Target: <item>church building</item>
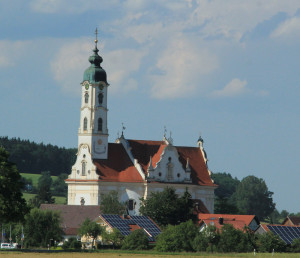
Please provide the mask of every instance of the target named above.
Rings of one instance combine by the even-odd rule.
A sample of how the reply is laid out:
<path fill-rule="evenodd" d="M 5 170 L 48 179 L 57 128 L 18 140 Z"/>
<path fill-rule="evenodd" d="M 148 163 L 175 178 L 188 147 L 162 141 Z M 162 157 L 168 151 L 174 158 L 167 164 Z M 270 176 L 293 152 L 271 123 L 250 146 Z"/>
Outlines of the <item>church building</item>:
<path fill-rule="evenodd" d="M 94 52 L 89 58 L 90 67 L 85 70 L 81 87 L 81 97 L 80 124 L 78 132 L 78 146 L 77 159 L 66 182 L 68 186 L 68 205 L 99 205 L 101 201 L 101 194 L 106 194 L 113 190 L 118 191 L 120 202 L 127 202 L 129 215 L 139 215 L 140 197 L 147 198 L 151 192 L 161 191 L 167 187 L 173 187 L 180 196 L 187 189 L 197 205 L 199 211 L 212 214 L 214 210 L 214 190 L 217 186 L 212 181 L 208 167 L 206 154 L 203 148 L 203 141 L 200 136 L 196 147 L 190 147 L 174 146 L 171 137 L 167 139 L 165 135 L 161 141 L 126 139 L 123 133 L 114 143 L 108 143 L 108 95 L 109 85 L 105 71 L 101 66 L 103 59 L 98 55 L 97 40 L 96 36 Z"/>

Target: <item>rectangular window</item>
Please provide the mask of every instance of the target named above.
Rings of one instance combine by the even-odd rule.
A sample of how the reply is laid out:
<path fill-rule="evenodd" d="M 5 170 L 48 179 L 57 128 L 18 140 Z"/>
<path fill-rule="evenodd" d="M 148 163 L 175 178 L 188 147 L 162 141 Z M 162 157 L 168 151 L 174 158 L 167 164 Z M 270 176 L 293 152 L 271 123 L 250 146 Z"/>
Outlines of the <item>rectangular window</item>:
<path fill-rule="evenodd" d="M 130 210 L 134 210 L 134 200 L 132 199 L 130 199 L 128 203 L 128 209 Z"/>

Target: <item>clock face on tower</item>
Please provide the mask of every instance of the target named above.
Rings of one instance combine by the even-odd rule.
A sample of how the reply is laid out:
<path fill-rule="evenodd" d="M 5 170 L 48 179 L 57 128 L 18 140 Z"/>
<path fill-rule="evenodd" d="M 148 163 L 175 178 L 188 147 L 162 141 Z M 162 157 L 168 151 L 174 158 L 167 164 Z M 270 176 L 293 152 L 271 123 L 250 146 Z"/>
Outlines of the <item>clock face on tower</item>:
<path fill-rule="evenodd" d="M 89 84 L 87 82 L 85 85 L 85 89 L 88 90 L 89 88 Z"/>

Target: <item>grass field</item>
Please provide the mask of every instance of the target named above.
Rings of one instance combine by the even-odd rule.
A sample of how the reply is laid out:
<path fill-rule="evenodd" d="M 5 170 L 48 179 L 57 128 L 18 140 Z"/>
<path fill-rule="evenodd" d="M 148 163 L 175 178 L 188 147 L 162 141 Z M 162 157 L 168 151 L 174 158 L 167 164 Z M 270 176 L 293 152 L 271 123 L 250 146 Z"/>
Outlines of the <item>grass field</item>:
<path fill-rule="evenodd" d="M 55 253 L 51 252 L 35 253 L 29 252 L 31 253 L 25 252 L 26 253 L 18 252 L 0 252 L 0 257 L 15 258 L 23 258 L 38 257 L 45 258 L 43 257 L 51 258 L 49 257 L 60 258 L 83 258 L 106 257 L 113 257 L 111 258 L 120 257 L 125 257 L 123 258 L 129 257 L 133 258 L 148 257 L 200 257 L 221 257 L 225 258 L 230 257 L 254 257 L 253 253 L 236 253 L 220 254 L 198 253 L 159 253 L 151 251 L 139 251 L 141 252 L 135 251 L 130 252 L 128 251 L 112 251 L 109 250 L 105 251 L 92 253 L 82 252 L 75 252 L 73 253 L 69 252 Z M 261 254 L 256 254 L 255 258 L 263 258 L 274 257 L 285 258 L 283 257 L 294 258 L 299 257 L 299 254 L 279 253 L 275 253 L 274 255 L 267 253 Z"/>
<path fill-rule="evenodd" d="M 37 187 L 38 183 L 38 180 L 41 175 L 39 174 L 34 174 L 24 173 L 20 173 L 21 176 L 27 179 L 31 179 L 32 181 L 33 186 L 36 187 Z M 54 181 L 57 177 L 58 176 L 51 176 L 52 180 Z"/>
<path fill-rule="evenodd" d="M 55 197 L 55 204 L 66 204 L 67 202 L 67 198 L 65 197 L 57 196 L 53 196 L 54 199 Z M 23 196 L 26 201 L 27 202 L 37 194 L 23 193 Z"/>

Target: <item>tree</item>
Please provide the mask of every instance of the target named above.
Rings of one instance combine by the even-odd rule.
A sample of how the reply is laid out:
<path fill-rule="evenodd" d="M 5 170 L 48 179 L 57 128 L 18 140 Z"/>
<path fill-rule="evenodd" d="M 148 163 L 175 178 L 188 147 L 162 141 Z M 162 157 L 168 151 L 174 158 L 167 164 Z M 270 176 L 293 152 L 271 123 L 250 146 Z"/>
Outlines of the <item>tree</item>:
<path fill-rule="evenodd" d="M 21 177 L 15 165 L 8 161 L 9 157 L 9 154 L 4 148 L 0 147 L 0 208 L 0 219 L 1 223 L 11 222 L 15 222 L 23 220 L 24 216 L 28 211 L 25 199 L 22 198 L 22 194 L 21 189 L 24 187 L 21 181 Z"/>
<path fill-rule="evenodd" d="M 108 233 L 110 232 L 104 231 L 102 234 L 102 238 L 103 242 L 110 244 L 114 247 L 113 248 L 122 246 L 122 245 L 124 238 L 124 237 L 121 232 L 117 228 L 113 228 L 112 232 Z"/>
<path fill-rule="evenodd" d="M 137 229 L 127 236 L 125 238 L 122 245 L 122 249 L 127 250 L 144 250 L 148 249 L 149 241 L 148 243 L 148 238 L 146 235 L 145 231 L 142 229 Z"/>
<path fill-rule="evenodd" d="M 151 192 L 149 196 L 146 200 L 142 198 L 141 201 L 140 213 L 150 217 L 160 225 L 164 226 L 169 224 L 176 225 L 186 221 L 194 218 L 193 209 L 193 203 L 191 199 L 191 196 L 186 189 L 186 191 L 182 197 L 180 197 L 175 193 L 175 189 L 167 187 L 161 192 Z"/>
<path fill-rule="evenodd" d="M 157 238 L 156 245 L 155 249 L 163 252 L 176 251 L 180 252 L 181 251 L 194 251 L 194 240 L 199 234 L 199 227 L 198 227 L 190 220 L 191 221 L 181 223 L 181 224 L 173 226 L 174 225 L 168 225 L 168 226 L 165 231 L 162 232 Z"/>
<path fill-rule="evenodd" d="M 60 227 L 61 219 L 60 215 L 57 211 L 47 210 L 42 210 L 35 208 L 30 211 L 30 213 L 26 215 L 25 219 L 24 232 L 24 242 L 25 246 L 30 247 L 37 247 L 41 246 L 43 247 L 47 247 L 51 240 L 56 241 L 61 241 L 63 232 L 62 228 Z"/>
<path fill-rule="evenodd" d="M 277 252 L 284 252 L 286 249 L 286 245 L 284 241 L 280 239 L 278 235 L 276 235 L 271 232 L 268 232 L 257 236 L 259 237 L 258 238 L 256 244 L 259 252 L 272 252 L 273 250 Z"/>
<path fill-rule="evenodd" d="M 232 197 L 236 200 L 236 204 L 240 212 L 246 214 L 254 214 L 261 220 L 262 220 L 271 214 L 275 210 L 275 205 L 272 198 L 273 192 L 269 191 L 265 182 L 263 179 L 252 176 L 246 176 L 241 182 L 238 186 L 236 191 Z"/>
<path fill-rule="evenodd" d="M 125 204 L 120 203 L 118 199 L 118 192 L 116 191 L 111 191 L 107 194 L 101 194 L 101 196 L 100 209 L 103 214 L 117 214 L 121 215 L 125 213 L 126 209 L 126 208 Z"/>
<path fill-rule="evenodd" d="M 245 233 L 239 229 L 235 229 L 231 224 L 226 224 L 221 228 L 220 239 L 217 246 L 218 251 L 223 252 L 248 252 L 252 250 L 253 250 L 253 248 L 251 244 L 248 240 Z"/>
<path fill-rule="evenodd" d="M 80 227 L 78 231 L 79 235 L 81 236 L 85 236 L 88 238 L 92 238 L 92 246 L 94 246 L 94 242 L 96 238 L 97 239 L 98 236 L 101 235 L 104 230 L 100 225 L 93 221 L 92 221 L 88 218 L 87 217 Z"/>
<path fill-rule="evenodd" d="M 240 182 L 236 177 L 234 179 L 231 175 L 231 174 L 223 172 L 224 173 L 212 173 L 212 175 L 211 176 L 214 181 L 214 183 L 218 185 L 218 187 L 215 191 L 215 195 L 219 198 L 230 198 L 235 192 Z"/>
<path fill-rule="evenodd" d="M 50 203 L 48 204 L 54 203 L 54 198 L 52 198 L 51 187 L 52 183 L 52 179 L 49 171 L 47 171 L 41 173 L 41 177 L 39 177 L 38 182 L 38 191 L 37 195 L 38 201 L 39 199 L 41 203 Z"/>
<path fill-rule="evenodd" d="M 68 177 L 68 175 L 64 173 L 62 174 L 60 174 L 57 178 L 52 184 L 53 188 L 53 194 L 56 196 L 62 196 L 66 197 L 67 196 L 67 192 L 68 188 L 67 184 L 65 183 L 65 179 L 69 178 Z"/>

